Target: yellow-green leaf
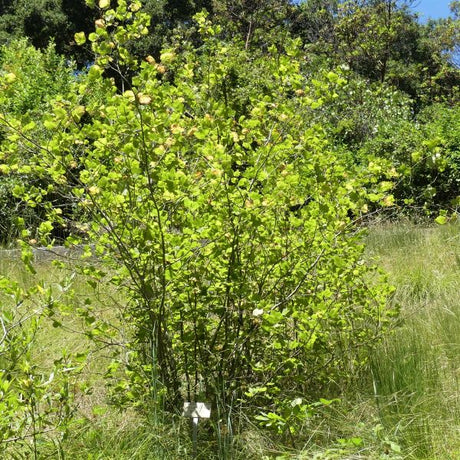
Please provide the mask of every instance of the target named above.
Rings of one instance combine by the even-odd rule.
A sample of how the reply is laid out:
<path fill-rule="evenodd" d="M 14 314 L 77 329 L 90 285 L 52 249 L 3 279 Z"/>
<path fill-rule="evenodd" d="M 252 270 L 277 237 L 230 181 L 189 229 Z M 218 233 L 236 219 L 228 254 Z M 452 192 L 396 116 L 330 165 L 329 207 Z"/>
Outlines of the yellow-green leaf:
<path fill-rule="evenodd" d="M 447 222 L 447 217 L 442 215 L 438 216 L 435 220 L 435 222 L 439 224 L 440 225 L 445 225 Z"/>
<path fill-rule="evenodd" d="M 77 32 L 79 33 L 75 33 L 74 38 L 75 38 L 75 42 L 80 46 L 84 44 L 86 41 L 86 37 L 84 32 Z"/>

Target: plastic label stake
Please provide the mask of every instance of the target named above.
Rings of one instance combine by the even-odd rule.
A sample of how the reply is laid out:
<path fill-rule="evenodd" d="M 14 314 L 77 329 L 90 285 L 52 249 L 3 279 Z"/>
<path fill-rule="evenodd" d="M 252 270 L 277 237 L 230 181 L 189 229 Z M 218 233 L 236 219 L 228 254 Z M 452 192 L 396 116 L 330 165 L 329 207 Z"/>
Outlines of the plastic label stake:
<path fill-rule="evenodd" d="M 192 432 L 193 454 L 193 458 L 197 458 L 197 441 L 198 427 L 199 419 L 203 419 L 210 418 L 211 414 L 211 406 L 209 403 L 197 402 L 185 402 L 182 415 L 192 419 Z"/>

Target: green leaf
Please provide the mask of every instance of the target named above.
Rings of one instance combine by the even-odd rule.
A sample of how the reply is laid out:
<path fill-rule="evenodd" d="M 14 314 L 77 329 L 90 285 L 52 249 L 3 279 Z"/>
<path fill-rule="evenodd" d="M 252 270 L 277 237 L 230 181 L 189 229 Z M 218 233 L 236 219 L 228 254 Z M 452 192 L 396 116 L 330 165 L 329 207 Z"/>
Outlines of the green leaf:
<path fill-rule="evenodd" d="M 439 216 L 435 218 L 435 222 L 440 225 L 445 225 L 448 221 L 447 217 L 444 215 L 439 215 Z"/>
<path fill-rule="evenodd" d="M 75 33 L 74 38 L 76 43 L 80 46 L 86 43 L 86 36 L 84 32 L 77 32 L 79 33 Z"/>
<path fill-rule="evenodd" d="M 52 222 L 48 221 L 47 221 L 40 223 L 38 230 L 41 235 L 46 235 L 50 233 L 53 229 L 53 225 Z"/>
<path fill-rule="evenodd" d="M 50 130 L 51 131 L 55 130 L 58 127 L 59 123 L 52 118 L 46 118 L 43 123 L 46 129 Z"/>

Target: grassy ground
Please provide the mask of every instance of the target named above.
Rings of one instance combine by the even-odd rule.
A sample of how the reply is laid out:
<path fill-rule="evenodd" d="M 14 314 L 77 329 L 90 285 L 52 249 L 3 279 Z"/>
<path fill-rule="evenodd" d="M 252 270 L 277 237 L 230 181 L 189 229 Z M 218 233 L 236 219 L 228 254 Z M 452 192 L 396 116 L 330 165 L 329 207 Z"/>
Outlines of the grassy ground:
<path fill-rule="evenodd" d="M 459 459 L 460 455 L 460 236 L 460 226 L 456 224 L 433 227 L 418 227 L 400 224 L 370 229 L 368 240 L 369 255 L 380 258 L 381 265 L 389 272 L 391 280 L 397 288 L 394 301 L 401 305 L 401 324 L 387 340 L 372 360 L 372 368 L 376 400 L 382 422 L 397 438 L 408 458 Z"/>
<path fill-rule="evenodd" d="M 218 458 L 237 459 L 370 459 L 409 459 L 460 460 L 460 224 L 428 227 L 399 223 L 371 227 L 367 239 L 367 257 L 378 262 L 389 274 L 390 280 L 397 288 L 393 301 L 401 306 L 401 316 L 396 327 L 371 358 L 369 371 L 344 399 L 321 416 L 313 420 L 291 451 L 279 446 L 269 434 L 261 431 L 248 420 L 232 448 L 225 447 Z M 79 416 L 82 422 L 73 429 L 71 438 L 64 443 L 67 459 L 176 459 L 189 458 L 192 450 L 187 422 L 180 418 L 146 420 L 131 412 L 118 413 L 108 405 L 101 375 L 104 351 L 92 353 L 92 361 L 85 376 L 95 388 L 91 394 L 79 396 Z M 65 347 L 73 349 L 86 346 L 79 330 L 78 320 L 71 323 L 73 333 L 47 325 L 42 331 L 37 343 L 36 358 L 46 363 L 54 351 Z M 209 437 L 206 422 L 200 428 L 199 459 L 211 459 L 223 444 Z M 26 284 L 31 282 L 30 275 L 25 275 L 18 263 L 0 259 L 0 272 L 12 274 Z M 74 300 L 78 305 L 86 297 L 98 295 L 76 279 Z M 103 295 L 92 304 L 99 309 L 110 307 L 117 301 L 112 295 L 109 302 Z M 58 273 L 42 267 L 49 283 L 57 283 Z"/>

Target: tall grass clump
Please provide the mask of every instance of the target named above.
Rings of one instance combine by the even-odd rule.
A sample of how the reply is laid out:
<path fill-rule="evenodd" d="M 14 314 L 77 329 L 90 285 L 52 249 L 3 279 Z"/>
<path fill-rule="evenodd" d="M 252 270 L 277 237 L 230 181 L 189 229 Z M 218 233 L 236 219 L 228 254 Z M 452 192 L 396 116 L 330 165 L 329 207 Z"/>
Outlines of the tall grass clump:
<path fill-rule="evenodd" d="M 460 458 L 460 391 L 460 280 L 459 276 L 460 226 L 456 223 L 444 226 L 415 226 L 408 224 L 389 225 L 372 228 L 368 236 L 369 254 L 378 258 L 387 271 L 396 287 L 394 301 L 401 306 L 400 324 L 378 349 L 371 359 L 371 366 L 375 396 L 380 419 L 387 430 L 397 437 L 406 454 L 406 458 L 449 459 Z"/>

